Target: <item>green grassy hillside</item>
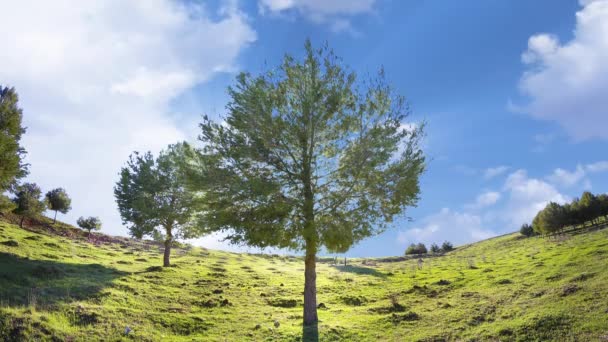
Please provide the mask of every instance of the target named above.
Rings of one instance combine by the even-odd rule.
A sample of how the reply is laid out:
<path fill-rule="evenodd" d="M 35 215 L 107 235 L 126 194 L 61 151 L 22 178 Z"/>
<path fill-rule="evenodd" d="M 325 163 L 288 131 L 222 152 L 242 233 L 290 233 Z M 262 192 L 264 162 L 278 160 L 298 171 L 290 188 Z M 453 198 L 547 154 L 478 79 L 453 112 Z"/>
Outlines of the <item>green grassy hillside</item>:
<path fill-rule="evenodd" d="M 117 340 L 155 341 L 296 341 L 302 340 L 303 262 L 300 258 L 229 253 L 198 248 L 177 249 L 173 259 L 175 267 L 161 269 L 161 246 L 124 239 L 96 238 L 93 245 L 85 237 L 65 228 L 66 233 L 26 231 L 12 224 L 0 221 L 0 340 L 112 341 Z M 462 247 L 444 256 L 388 262 L 377 259 L 356 259 L 347 267 L 321 263 L 318 267 L 319 336 L 321 341 L 450 341 L 454 340 L 529 341 L 599 341 L 608 339 L 608 229 L 556 239 L 533 238 L 521 239 L 517 233 Z M 126 326 L 133 330 L 125 336 Z"/>

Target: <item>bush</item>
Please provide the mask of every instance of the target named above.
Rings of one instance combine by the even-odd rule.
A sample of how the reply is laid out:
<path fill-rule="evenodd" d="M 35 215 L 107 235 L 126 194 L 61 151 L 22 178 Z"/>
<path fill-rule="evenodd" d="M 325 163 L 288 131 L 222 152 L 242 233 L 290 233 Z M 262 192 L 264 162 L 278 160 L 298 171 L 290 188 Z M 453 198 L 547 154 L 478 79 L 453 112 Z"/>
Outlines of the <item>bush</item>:
<path fill-rule="evenodd" d="M 406 249 L 405 254 L 408 255 L 427 254 L 427 253 L 428 252 L 426 247 L 423 243 L 413 244 L 413 243 Z"/>
<path fill-rule="evenodd" d="M 448 252 L 453 250 L 454 249 L 453 245 L 449 241 L 445 241 L 442 245 L 441 249 L 442 249 L 443 252 Z"/>
<path fill-rule="evenodd" d="M 530 237 L 536 234 L 531 224 L 523 224 L 520 229 L 520 232 L 523 236 Z"/>

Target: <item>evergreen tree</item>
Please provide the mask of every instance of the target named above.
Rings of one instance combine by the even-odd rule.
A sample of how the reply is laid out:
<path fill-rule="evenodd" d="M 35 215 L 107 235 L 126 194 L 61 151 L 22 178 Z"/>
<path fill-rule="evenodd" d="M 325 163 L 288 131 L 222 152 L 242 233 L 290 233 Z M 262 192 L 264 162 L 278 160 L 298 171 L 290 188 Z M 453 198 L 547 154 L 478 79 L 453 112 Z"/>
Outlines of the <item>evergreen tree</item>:
<path fill-rule="evenodd" d="M 25 150 L 20 144 L 21 137 L 25 133 L 25 129 L 22 125 L 22 111 L 18 106 L 18 96 L 14 88 L 2 87 L 0 84 L 0 194 L 5 191 L 13 189 L 18 180 L 26 176 L 28 172 L 27 165 L 23 161 Z"/>
<path fill-rule="evenodd" d="M 384 231 L 393 218 L 417 203 L 419 194 L 419 177 L 424 169 L 424 157 L 419 145 L 423 126 L 405 128 L 409 111 L 403 97 L 396 95 L 385 82 L 383 72 L 368 82 L 357 83 L 357 76 L 342 66 L 341 61 L 328 48 L 314 49 L 307 41 L 303 61 L 287 55 L 279 68 L 255 77 L 246 73 L 239 74 L 235 87 L 229 88 L 228 114 L 223 123 L 215 123 L 205 117 L 201 127 L 202 150 L 197 151 L 191 164 L 198 165 L 199 175 L 191 174 L 190 185 L 201 194 L 200 224 L 214 231 L 228 231 L 228 241 L 260 247 L 270 246 L 303 250 L 305 254 L 304 289 L 304 326 L 314 325 L 317 321 L 316 286 L 316 255 L 323 246 L 330 252 L 345 252 L 355 243 Z"/>

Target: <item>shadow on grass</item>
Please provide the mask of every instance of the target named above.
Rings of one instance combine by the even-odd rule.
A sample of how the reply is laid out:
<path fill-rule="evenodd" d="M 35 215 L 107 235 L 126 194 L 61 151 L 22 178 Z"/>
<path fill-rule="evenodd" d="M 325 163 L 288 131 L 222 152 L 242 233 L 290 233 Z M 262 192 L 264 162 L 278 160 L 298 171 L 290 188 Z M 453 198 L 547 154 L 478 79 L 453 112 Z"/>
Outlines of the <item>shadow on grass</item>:
<path fill-rule="evenodd" d="M 128 273 L 96 264 L 73 264 L 47 260 L 32 260 L 5 253 L 0 253 L 0 300 L 2 306 L 21 305 L 51 305 L 74 300 L 83 300 L 93 298 L 100 295 L 100 291 L 111 283 L 115 279 Z"/>
<path fill-rule="evenodd" d="M 303 325 L 302 341 L 305 342 L 318 342 L 319 340 L 318 324 L 313 324 L 315 325 Z"/>
<path fill-rule="evenodd" d="M 387 275 L 375 269 L 367 267 L 350 265 L 344 266 L 335 265 L 331 267 L 333 267 L 338 270 L 342 272 L 352 273 L 360 275 L 369 275 L 377 277 L 383 278 L 387 277 Z"/>

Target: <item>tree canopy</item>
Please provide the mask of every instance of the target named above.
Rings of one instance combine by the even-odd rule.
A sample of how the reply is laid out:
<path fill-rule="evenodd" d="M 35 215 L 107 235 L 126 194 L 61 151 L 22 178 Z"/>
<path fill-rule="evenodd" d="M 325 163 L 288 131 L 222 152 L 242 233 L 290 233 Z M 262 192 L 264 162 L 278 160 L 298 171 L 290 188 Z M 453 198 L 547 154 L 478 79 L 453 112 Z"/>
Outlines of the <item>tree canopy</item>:
<path fill-rule="evenodd" d="M 608 216 L 608 195 L 605 194 L 595 195 L 590 192 L 586 191 L 578 198 L 573 199 L 570 203 L 561 204 L 553 202 L 548 203 L 546 207 L 537 214 L 533 220 L 532 227 L 535 232 L 541 234 L 551 234 L 572 226 L 583 225 L 587 223 L 594 224 L 600 223 L 600 218 Z"/>
<path fill-rule="evenodd" d="M 22 125 L 22 111 L 18 106 L 18 95 L 14 88 L 4 87 L 0 86 L 0 194 L 6 190 L 13 188 L 17 181 L 27 175 L 28 171 L 27 166 L 24 162 L 25 150 L 20 144 L 21 137 L 25 133 L 25 129 Z"/>
<path fill-rule="evenodd" d="M 201 196 L 199 217 L 201 225 L 213 231 L 224 231 L 233 243 L 262 247 L 272 246 L 306 251 L 304 323 L 308 325 L 317 322 L 316 307 L 315 259 L 318 249 L 324 248 L 331 252 L 344 252 L 361 240 L 384 231 L 396 215 L 402 214 L 407 207 L 416 205 L 419 197 L 419 178 L 425 167 L 425 159 L 420 146 L 424 126 L 407 123 L 410 112 L 404 97 L 397 95 L 387 83 L 382 69 L 376 77 L 362 80 L 342 65 L 342 61 L 327 47 L 315 49 L 306 41 L 303 60 L 287 55 L 280 66 L 256 76 L 246 73 L 237 76 L 235 85 L 228 89 L 230 100 L 224 122 L 214 122 L 206 116 L 200 126 L 202 146 L 191 163 L 199 172 L 190 174 L 189 183 Z"/>
<path fill-rule="evenodd" d="M 408 246 L 408 247 L 405 252 L 406 255 L 410 255 L 427 254 L 428 252 L 426 246 L 422 243 L 415 244 L 413 243 Z"/>
<path fill-rule="evenodd" d="M 46 204 L 41 198 L 41 189 L 36 183 L 24 183 L 16 188 L 15 194 L 13 201 L 17 207 L 12 211 L 17 214 L 22 216 L 20 223 L 21 228 L 23 225 L 23 219 L 26 217 L 31 218 L 41 214 L 46 208 Z"/>
<path fill-rule="evenodd" d="M 193 216 L 193 208 L 194 194 L 185 188 L 181 164 L 184 159 L 184 153 L 185 145 L 176 143 L 161 151 L 157 159 L 149 152 L 142 154 L 136 152 L 130 156 L 126 166 L 121 169 L 120 179 L 117 183 L 114 192 L 123 222 L 127 225 L 131 235 L 138 238 L 161 234 L 165 236 L 165 245 L 164 266 L 170 266 L 170 250 L 173 240 L 179 238 L 190 238 L 199 236 L 203 231 L 191 223 Z"/>
<path fill-rule="evenodd" d="M 102 224 L 101 220 L 97 217 L 95 217 L 91 216 L 86 218 L 84 217 L 79 217 L 77 221 L 78 226 L 83 229 L 88 231 L 89 235 L 92 229 L 93 230 L 100 230 L 102 226 Z"/>
<path fill-rule="evenodd" d="M 57 188 L 52 190 L 51 190 L 46 193 L 46 198 L 48 205 L 49 210 L 55 211 L 55 214 L 53 222 L 55 224 L 57 212 L 61 212 L 62 214 L 66 214 L 71 208 L 71 200 L 64 188 Z"/>

